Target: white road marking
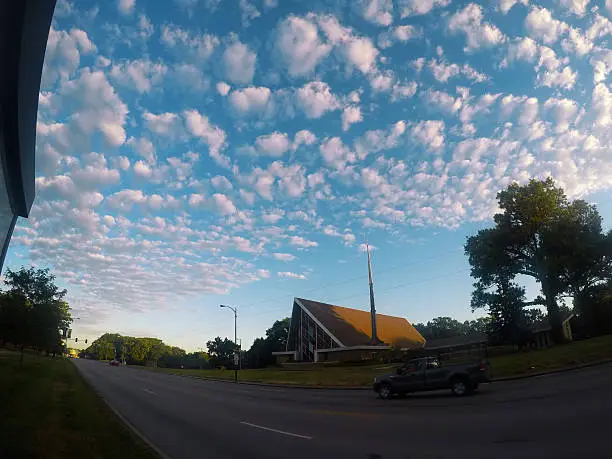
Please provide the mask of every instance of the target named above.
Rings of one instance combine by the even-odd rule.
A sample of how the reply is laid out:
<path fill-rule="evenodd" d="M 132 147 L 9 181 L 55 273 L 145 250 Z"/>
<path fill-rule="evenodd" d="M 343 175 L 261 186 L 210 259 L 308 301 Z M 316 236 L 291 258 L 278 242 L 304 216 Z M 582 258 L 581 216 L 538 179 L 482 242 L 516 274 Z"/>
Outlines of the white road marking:
<path fill-rule="evenodd" d="M 281 434 L 289 436 L 291 436 L 308 440 L 312 440 L 312 437 L 288 432 L 275 429 L 262 426 L 242 421 L 241 424 L 247 425 L 256 428 Z"/>
<path fill-rule="evenodd" d="M 156 395 L 157 394 L 153 391 L 146 388 L 143 388 L 144 391 L 152 395 Z"/>

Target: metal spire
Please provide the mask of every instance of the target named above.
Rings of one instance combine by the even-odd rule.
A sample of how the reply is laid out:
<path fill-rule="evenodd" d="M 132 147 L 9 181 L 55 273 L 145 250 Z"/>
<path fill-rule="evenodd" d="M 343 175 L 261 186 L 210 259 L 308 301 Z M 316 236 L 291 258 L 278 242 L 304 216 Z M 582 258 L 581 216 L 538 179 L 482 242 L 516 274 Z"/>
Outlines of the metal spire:
<path fill-rule="evenodd" d="M 366 247 L 368 264 L 369 284 L 370 297 L 371 315 L 371 323 L 372 331 L 371 340 L 371 344 L 376 345 L 382 344 L 377 335 L 376 315 L 374 295 L 371 262 L 369 247 L 369 244 L 366 238 Z"/>

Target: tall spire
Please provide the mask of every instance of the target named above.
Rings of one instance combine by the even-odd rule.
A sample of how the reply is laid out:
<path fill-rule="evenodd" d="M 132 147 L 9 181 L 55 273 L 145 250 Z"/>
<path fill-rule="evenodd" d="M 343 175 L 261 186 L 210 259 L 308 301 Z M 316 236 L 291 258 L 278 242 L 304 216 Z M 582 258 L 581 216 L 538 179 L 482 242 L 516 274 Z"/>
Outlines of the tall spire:
<path fill-rule="evenodd" d="M 376 315 L 373 286 L 372 270 L 371 265 L 371 261 L 368 241 L 366 239 L 366 247 L 368 264 L 369 284 L 370 297 L 371 315 L 371 325 L 372 331 L 371 340 L 371 344 L 375 345 L 382 344 L 377 335 Z"/>

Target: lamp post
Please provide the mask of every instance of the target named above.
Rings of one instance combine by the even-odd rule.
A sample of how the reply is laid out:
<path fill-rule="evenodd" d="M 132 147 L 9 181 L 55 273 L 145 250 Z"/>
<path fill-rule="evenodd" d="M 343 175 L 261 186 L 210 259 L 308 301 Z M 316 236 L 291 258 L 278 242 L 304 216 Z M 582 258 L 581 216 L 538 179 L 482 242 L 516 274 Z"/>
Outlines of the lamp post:
<path fill-rule="evenodd" d="M 230 306 L 224 305 L 220 305 L 221 308 L 227 308 L 233 311 L 234 315 L 234 343 L 236 347 L 237 345 L 237 308 Z M 238 381 L 238 366 L 234 360 L 234 369 L 235 377 L 234 379 L 237 384 Z M 234 356 L 236 356 L 236 349 L 234 352 Z"/>

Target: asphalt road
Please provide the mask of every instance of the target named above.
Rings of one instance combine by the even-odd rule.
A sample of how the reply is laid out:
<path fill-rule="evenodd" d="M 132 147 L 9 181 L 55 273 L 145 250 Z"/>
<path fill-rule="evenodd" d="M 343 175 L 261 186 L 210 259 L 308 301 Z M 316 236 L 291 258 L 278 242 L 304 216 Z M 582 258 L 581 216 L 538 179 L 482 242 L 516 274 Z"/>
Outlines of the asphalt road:
<path fill-rule="evenodd" d="M 370 391 L 297 389 L 246 385 L 194 379 L 126 367 L 114 367 L 98 362 L 79 359 L 74 361 L 88 382 L 103 396 L 105 400 L 169 458 L 311 459 L 344 458 L 350 459 L 493 458 L 555 458 L 610 458 L 612 425 L 612 364 L 571 372 L 481 386 L 479 392 L 472 396 L 457 399 L 445 391 L 419 394 L 396 400 L 380 400 Z"/>

